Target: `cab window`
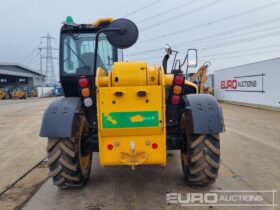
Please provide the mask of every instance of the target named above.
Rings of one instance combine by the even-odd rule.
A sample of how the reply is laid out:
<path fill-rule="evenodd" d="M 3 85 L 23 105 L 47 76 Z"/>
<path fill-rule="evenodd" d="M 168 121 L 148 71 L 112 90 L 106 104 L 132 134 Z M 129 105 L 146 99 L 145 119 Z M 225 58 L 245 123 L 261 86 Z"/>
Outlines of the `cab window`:
<path fill-rule="evenodd" d="M 78 35 L 72 34 L 68 34 L 64 35 L 63 44 L 63 70 L 65 74 L 69 74 L 71 75 L 75 74 L 80 75 L 88 75 L 92 74 L 93 70 L 94 61 L 95 41 L 95 35 L 97 34 L 91 33 L 83 33 Z M 102 67 L 106 71 L 110 71 L 114 60 L 114 50 L 112 46 L 108 41 L 105 35 L 101 34 L 99 38 L 98 50 L 97 61 L 97 67 Z"/>

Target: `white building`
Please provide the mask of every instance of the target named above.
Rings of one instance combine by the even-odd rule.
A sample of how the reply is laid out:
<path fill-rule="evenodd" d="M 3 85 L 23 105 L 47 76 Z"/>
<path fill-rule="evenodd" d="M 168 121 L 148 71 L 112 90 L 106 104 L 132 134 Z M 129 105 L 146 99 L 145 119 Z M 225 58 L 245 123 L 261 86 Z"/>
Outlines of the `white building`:
<path fill-rule="evenodd" d="M 276 108 L 280 108 L 280 89 L 279 85 L 280 73 L 280 58 L 274 59 L 238 66 L 220 70 L 216 70 L 214 73 L 214 81 L 215 95 L 218 100 L 242 103 L 260 106 L 266 106 Z"/>

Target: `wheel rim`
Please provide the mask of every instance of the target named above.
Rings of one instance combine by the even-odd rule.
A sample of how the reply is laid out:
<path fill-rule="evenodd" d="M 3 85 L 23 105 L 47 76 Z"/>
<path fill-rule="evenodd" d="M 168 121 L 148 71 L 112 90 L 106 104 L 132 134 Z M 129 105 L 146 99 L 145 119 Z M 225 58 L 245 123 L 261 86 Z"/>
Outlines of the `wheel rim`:
<path fill-rule="evenodd" d="M 90 160 L 90 155 L 89 154 L 86 156 L 81 156 L 80 161 L 81 159 L 81 164 L 84 169 L 88 168 L 88 167 Z"/>
<path fill-rule="evenodd" d="M 189 157 L 187 151 L 184 149 L 182 149 L 181 152 L 181 158 L 182 164 L 184 167 L 188 165 L 189 163 Z M 180 124 L 180 128 L 183 130 L 185 130 L 186 126 L 186 123 L 187 119 L 185 114 L 183 114 L 181 118 Z M 186 135 L 185 137 L 185 142 L 186 140 Z"/>
<path fill-rule="evenodd" d="M 181 154 L 181 158 L 182 162 L 184 165 L 185 166 L 187 166 L 189 163 L 189 157 L 187 153 L 182 152 Z"/>
<path fill-rule="evenodd" d="M 87 151 L 87 149 L 84 145 L 83 138 L 83 134 L 88 131 L 87 122 L 85 118 L 83 118 L 82 121 L 82 125 L 79 133 L 80 143 L 80 164 L 83 171 L 86 172 L 89 167 L 89 164 L 91 164 L 91 153 Z"/>

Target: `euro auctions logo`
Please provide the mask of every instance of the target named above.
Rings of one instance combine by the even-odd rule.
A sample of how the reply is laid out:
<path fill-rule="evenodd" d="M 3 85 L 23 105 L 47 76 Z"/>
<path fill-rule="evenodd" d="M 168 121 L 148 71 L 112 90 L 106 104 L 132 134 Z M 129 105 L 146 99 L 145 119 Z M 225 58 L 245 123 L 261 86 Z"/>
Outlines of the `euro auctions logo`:
<path fill-rule="evenodd" d="M 278 203 L 275 203 L 275 195 L 278 191 L 274 189 L 272 190 L 212 190 L 208 192 L 204 193 L 194 192 L 184 193 L 180 193 L 174 192 L 166 194 L 166 201 L 168 205 L 176 205 L 192 207 L 196 206 L 197 207 L 207 207 L 211 206 L 211 207 L 215 206 L 226 207 L 269 207 L 269 209 L 276 207 Z"/>
<path fill-rule="evenodd" d="M 221 83 L 221 89 L 237 89 L 237 80 L 235 79 L 233 80 L 222 80 Z"/>
<path fill-rule="evenodd" d="M 221 81 L 221 89 L 237 89 L 239 87 L 243 88 L 246 87 L 257 87 L 257 80 L 251 80 L 243 81 L 239 81 L 235 79 L 233 80 L 225 80 Z"/>
<path fill-rule="evenodd" d="M 237 76 L 232 79 L 222 80 L 220 82 L 220 88 L 223 90 L 228 91 L 247 92 L 259 92 L 264 93 L 264 78 L 265 74 L 262 73 L 262 74 L 253 75 Z"/>

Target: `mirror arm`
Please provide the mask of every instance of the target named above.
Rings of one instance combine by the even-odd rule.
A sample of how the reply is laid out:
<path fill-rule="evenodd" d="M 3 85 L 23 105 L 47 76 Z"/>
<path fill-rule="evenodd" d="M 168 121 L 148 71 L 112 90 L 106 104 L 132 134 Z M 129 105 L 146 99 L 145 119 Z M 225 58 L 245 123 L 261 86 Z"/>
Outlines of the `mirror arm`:
<path fill-rule="evenodd" d="M 175 67 L 176 67 L 176 59 L 178 52 L 178 51 L 173 50 L 171 51 L 176 53 L 175 54 L 172 66 L 171 70 L 171 74 L 173 72 Z"/>
<path fill-rule="evenodd" d="M 187 53 L 182 64 L 182 65 L 179 66 L 182 67 L 185 63 L 188 58 L 188 53 Z"/>
<path fill-rule="evenodd" d="M 170 54 L 166 54 L 163 59 L 162 64 L 164 72 L 164 74 L 167 74 L 167 63 L 170 56 L 168 55 Z"/>
<path fill-rule="evenodd" d="M 178 62 L 179 66 L 178 64 L 180 70 L 180 60 L 178 58 L 175 63 L 174 70 L 173 68 L 172 73 L 174 73 L 174 71 L 177 65 Z"/>
<path fill-rule="evenodd" d="M 101 33 L 113 31 L 120 31 L 120 28 L 106 28 L 99 30 L 96 34 L 95 41 L 95 45 L 94 60 L 93 76 L 94 82 L 95 80 L 97 67 L 97 60 L 98 56 L 97 58 L 98 48 L 99 36 Z M 94 90 L 95 88 L 95 82 L 94 83 Z"/>
<path fill-rule="evenodd" d="M 186 69 L 185 77 L 186 76 L 187 78 L 188 70 L 189 66 L 187 64 Z"/>

